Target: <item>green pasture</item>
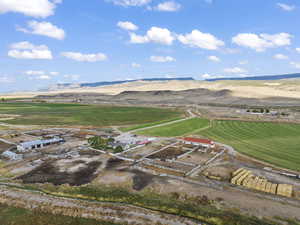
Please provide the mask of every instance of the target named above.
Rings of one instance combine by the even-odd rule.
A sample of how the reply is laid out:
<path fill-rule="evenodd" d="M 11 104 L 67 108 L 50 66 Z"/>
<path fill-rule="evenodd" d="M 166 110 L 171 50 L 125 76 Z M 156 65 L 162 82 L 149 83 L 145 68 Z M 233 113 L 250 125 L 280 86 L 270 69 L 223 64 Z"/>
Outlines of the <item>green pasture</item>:
<path fill-rule="evenodd" d="M 5 114 L 20 115 L 13 120 L 1 121 L 12 124 L 33 125 L 84 125 L 101 126 L 126 125 L 152 123 L 158 121 L 174 118 L 178 118 L 181 114 L 181 112 L 171 109 L 139 107 L 108 106 L 71 104 L 59 104 L 37 103 L 0 103 L 0 114 Z"/>
<path fill-rule="evenodd" d="M 197 130 L 202 129 L 209 127 L 209 120 L 205 119 L 197 118 L 193 118 L 183 121 L 179 122 L 175 122 L 175 123 L 159 127 L 152 128 L 138 132 L 138 134 L 150 136 L 157 136 L 170 137 L 181 136 L 189 133 L 194 132 Z"/>
<path fill-rule="evenodd" d="M 198 132 L 198 134 L 229 145 L 230 145 L 240 152 L 275 165 L 286 168 L 300 171 L 300 125 L 296 124 L 261 122 L 254 122 L 232 121 L 213 121 L 212 126 L 209 128 Z"/>

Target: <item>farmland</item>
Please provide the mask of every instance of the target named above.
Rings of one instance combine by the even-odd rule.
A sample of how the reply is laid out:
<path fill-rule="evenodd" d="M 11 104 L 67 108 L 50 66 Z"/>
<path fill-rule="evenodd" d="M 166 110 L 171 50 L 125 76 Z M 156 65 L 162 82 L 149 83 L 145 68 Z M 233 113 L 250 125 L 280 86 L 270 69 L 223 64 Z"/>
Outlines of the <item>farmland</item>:
<path fill-rule="evenodd" d="M 152 123 L 158 121 L 174 118 L 178 118 L 181 114 L 181 112 L 169 109 L 138 107 L 108 106 L 89 105 L 71 104 L 57 104 L 35 103 L 0 103 L 0 110 L 1 114 L 9 114 L 14 115 L 12 119 L 3 122 L 12 124 L 33 125 L 86 125 L 101 126 L 122 125 L 139 124 Z"/>
<path fill-rule="evenodd" d="M 56 215 L 54 216 L 51 214 L 35 211 L 30 211 L 30 210 L 12 207 L 0 204 L 0 217 L 1 225 L 11 225 L 15 224 L 32 225 L 59 225 L 63 224 L 74 225 L 100 225 L 98 224 L 107 225 L 116 225 L 118 224 L 102 221 L 102 222 L 91 219 L 77 218 L 66 216 Z"/>
<path fill-rule="evenodd" d="M 141 124 L 142 125 L 137 125 L 126 127 L 121 128 L 120 130 L 124 132 L 140 129 L 149 127 L 159 125 L 165 123 L 172 122 L 177 120 L 184 119 L 181 117 L 177 117 L 179 118 L 173 118 L 165 120 L 155 122 L 151 123 Z"/>
<path fill-rule="evenodd" d="M 278 166 L 299 171 L 300 169 L 300 153 L 299 149 L 300 143 L 300 125 L 294 124 L 263 122 L 253 122 L 231 121 L 213 121 L 212 127 L 198 132 L 198 134 L 232 146 L 238 151 L 245 154 Z"/>
<path fill-rule="evenodd" d="M 160 136 L 167 137 L 180 136 L 193 132 L 197 130 L 203 129 L 209 126 L 209 120 L 205 119 L 197 118 L 193 118 L 187 120 L 167 125 L 153 128 L 139 132 L 139 134 L 151 136 Z"/>

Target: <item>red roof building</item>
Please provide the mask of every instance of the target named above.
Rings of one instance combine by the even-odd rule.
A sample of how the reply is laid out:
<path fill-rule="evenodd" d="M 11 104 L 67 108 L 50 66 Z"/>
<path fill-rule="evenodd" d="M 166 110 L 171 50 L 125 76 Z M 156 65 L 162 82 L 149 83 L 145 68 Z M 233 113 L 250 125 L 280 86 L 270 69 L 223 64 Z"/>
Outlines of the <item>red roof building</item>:
<path fill-rule="evenodd" d="M 204 139 L 196 138 L 195 138 L 188 137 L 183 139 L 184 141 L 185 142 L 198 144 L 202 145 L 213 146 L 214 144 L 214 142 L 208 139 Z"/>

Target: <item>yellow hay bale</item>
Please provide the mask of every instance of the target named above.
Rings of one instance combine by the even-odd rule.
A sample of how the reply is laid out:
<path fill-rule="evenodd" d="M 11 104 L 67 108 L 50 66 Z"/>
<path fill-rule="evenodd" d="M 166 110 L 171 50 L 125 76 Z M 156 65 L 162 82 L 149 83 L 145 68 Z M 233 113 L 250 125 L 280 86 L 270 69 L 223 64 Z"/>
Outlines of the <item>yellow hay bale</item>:
<path fill-rule="evenodd" d="M 237 180 L 246 173 L 247 173 L 247 170 L 243 169 L 242 170 L 242 171 L 236 175 L 236 176 L 231 179 L 231 183 L 234 184 L 236 184 Z"/>
<path fill-rule="evenodd" d="M 232 175 L 234 177 L 241 172 L 243 171 L 241 170 L 245 170 L 243 168 L 239 168 L 239 169 L 233 172 Z"/>
<path fill-rule="evenodd" d="M 269 193 L 276 194 L 277 190 L 277 184 L 272 184 L 271 187 L 271 192 Z"/>
<path fill-rule="evenodd" d="M 242 185 L 243 180 L 246 179 L 250 174 L 251 176 L 251 171 L 247 171 L 246 173 L 239 178 L 236 182 L 237 185 Z"/>

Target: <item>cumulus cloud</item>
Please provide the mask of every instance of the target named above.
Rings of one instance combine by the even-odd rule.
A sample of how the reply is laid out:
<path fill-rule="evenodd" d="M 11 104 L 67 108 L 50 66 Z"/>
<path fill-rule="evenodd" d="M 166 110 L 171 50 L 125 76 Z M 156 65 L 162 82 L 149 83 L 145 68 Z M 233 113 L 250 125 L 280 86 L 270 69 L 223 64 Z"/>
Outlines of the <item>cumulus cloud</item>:
<path fill-rule="evenodd" d="M 216 56 L 208 56 L 208 58 L 207 56 L 208 60 L 216 62 L 220 62 L 221 61 L 220 58 L 219 58 Z"/>
<path fill-rule="evenodd" d="M 29 76 L 29 79 L 48 80 L 53 78 L 52 77 L 57 75 L 60 73 L 56 72 L 46 72 L 42 70 L 28 70 L 23 73 Z"/>
<path fill-rule="evenodd" d="M 247 73 L 247 70 L 237 67 L 232 67 L 234 68 L 225 68 L 224 71 L 226 73 L 236 74 Z"/>
<path fill-rule="evenodd" d="M 296 7 L 293 5 L 289 5 L 282 3 L 277 3 L 277 6 L 283 10 L 286 11 L 293 11 Z"/>
<path fill-rule="evenodd" d="M 140 68 L 142 66 L 139 64 L 134 62 L 130 65 L 134 68 Z"/>
<path fill-rule="evenodd" d="M 29 75 L 44 75 L 45 73 L 45 71 L 37 71 L 29 70 L 24 72 L 26 73 L 24 74 Z"/>
<path fill-rule="evenodd" d="M 83 54 L 79 52 L 62 52 L 61 55 L 65 57 L 76 61 L 85 62 L 92 62 L 103 61 L 107 59 L 107 57 L 106 55 L 102 53 L 92 54 Z"/>
<path fill-rule="evenodd" d="M 224 78 L 226 77 L 222 75 L 212 75 L 207 73 L 199 76 L 201 77 L 201 78 L 205 80 L 209 79 Z"/>
<path fill-rule="evenodd" d="M 288 56 L 281 54 L 277 54 L 272 57 L 276 59 L 283 60 L 288 59 Z"/>
<path fill-rule="evenodd" d="M 29 33 L 33 34 L 46 36 L 60 40 L 63 40 L 65 37 L 65 32 L 63 29 L 59 28 L 51 23 L 49 22 L 43 22 L 33 21 L 29 21 L 27 24 L 27 28 L 17 28 L 17 30 L 25 33 Z"/>
<path fill-rule="evenodd" d="M 269 34 L 259 34 L 259 35 L 251 33 L 241 33 L 232 38 L 232 42 L 240 46 L 247 47 L 256 50 L 257 52 L 261 52 L 266 50 L 268 48 L 274 48 L 278 47 L 287 46 L 291 44 L 291 41 L 292 35 L 291 35 L 287 33 L 280 33 L 271 35 Z"/>
<path fill-rule="evenodd" d="M 180 35 L 178 36 L 178 40 L 183 44 L 188 45 L 192 47 L 196 47 L 211 50 L 216 50 L 220 47 L 225 45 L 224 42 L 218 39 L 213 35 L 208 33 L 202 33 L 202 32 L 198 30 L 194 30 L 190 33 L 185 35 Z"/>
<path fill-rule="evenodd" d="M 181 5 L 179 3 L 172 1 L 167 1 L 162 3 L 161 3 L 156 6 L 155 9 L 159 11 L 174 12 L 179 11 L 181 9 Z"/>
<path fill-rule="evenodd" d="M 127 21 L 121 22 L 123 21 L 119 21 L 117 24 L 117 26 L 121 28 L 122 29 L 132 31 L 138 30 L 138 26 L 137 26 L 131 22 Z"/>
<path fill-rule="evenodd" d="M 75 81 L 79 80 L 80 76 L 81 75 L 73 74 L 68 74 L 63 76 L 65 77 L 63 78 L 72 79 L 70 80 Z"/>
<path fill-rule="evenodd" d="M 170 56 L 151 56 L 150 59 L 152 62 L 158 62 L 163 63 L 168 62 L 172 62 L 176 61 L 176 59 Z"/>
<path fill-rule="evenodd" d="M 243 60 L 238 63 L 241 65 L 245 65 L 249 63 L 248 60 Z"/>
<path fill-rule="evenodd" d="M 175 39 L 175 38 L 169 30 L 165 28 L 155 27 L 151 27 L 144 36 L 136 35 L 135 33 L 131 33 L 130 36 L 130 42 L 138 44 L 151 42 L 168 45 L 171 45 Z"/>
<path fill-rule="evenodd" d="M 48 48 L 46 45 L 42 45 L 36 46 L 29 42 L 24 41 L 26 42 L 21 42 L 15 43 L 10 46 L 11 50 L 9 50 L 8 55 L 10 57 L 20 59 L 52 59 L 52 53 Z"/>
<path fill-rule="evenodd" d="M 2 83 L 3 84 L 12 83 L 16 80 L 15 79 L 10 77 L 6 75 L 2 75 L 1 77 L 0 75 L 0 85 Z"/>
<path fill-rule="evenodd" d="M 44 18 L 53 15 L 56 7 L 56 4 L 61 3 L 61 1 L 37 0 L 21 0 L 23 1 L 17 0 L 0 0 L 0 14 L 3 13 L 13 12 L 16 13 L 21 13 L 27 16 L 37 17 Z"/>
<path fill-rule="evenodd" d="M 296 48 L 296 50 L 299 54 L 300 52 L 300 48 Z"/>
<path fill-rule="evenodd" d="M 298 69 L 300 69 L 300 62 L 291 62 L 290 64 L 294 67 Z"/>
<path fill-rule="evenodd" d="M 148 4 L 153 0 L 109 0 L 112 2 L 116 5 L 119 5 L 124 7 L 139 6 L 137 7 L 142 6 L 143 6 Z"/>

